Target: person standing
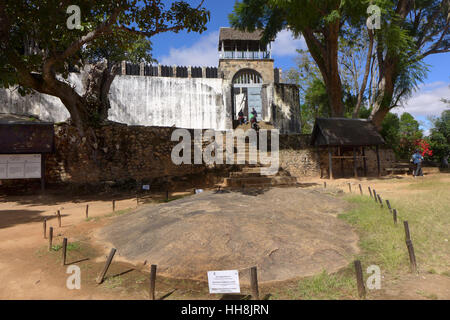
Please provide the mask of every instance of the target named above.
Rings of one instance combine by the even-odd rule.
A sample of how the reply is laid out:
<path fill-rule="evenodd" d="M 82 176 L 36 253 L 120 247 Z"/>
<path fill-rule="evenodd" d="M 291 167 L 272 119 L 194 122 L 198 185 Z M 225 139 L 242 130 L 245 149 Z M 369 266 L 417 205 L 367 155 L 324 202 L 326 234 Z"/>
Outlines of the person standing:
<path fill-rule="evenodd" d="M 413 177 L 419 176 L 423 176 L 422 165 L 422 163 L 424 159 L 422 155 L 419 151 L 420 150 L 416 150 L 414 154 L 412 156 L 412 160 L 414 164 L 416 167 Z"/>

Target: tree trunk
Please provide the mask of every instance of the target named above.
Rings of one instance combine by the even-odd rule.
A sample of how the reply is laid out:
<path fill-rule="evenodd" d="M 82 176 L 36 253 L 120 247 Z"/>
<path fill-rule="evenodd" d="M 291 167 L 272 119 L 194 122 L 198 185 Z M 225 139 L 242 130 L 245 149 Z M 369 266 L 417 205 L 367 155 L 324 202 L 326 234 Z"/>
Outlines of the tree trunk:
<path fill-rule="evenodd" d="M 394 65 L 385 65 L 383 69 L 384 69 L 384 74 L 381 79 L 378 86 L 378 94 L 375 100 L 371 114 L 368 120 L 371 120 L 378 130 L 381 130 L 381 126 L 385 116 L 390 111 L 391 105 L 392 100 L 394 92 L 394 82 L 395 82 L 393 73 Z"/>
<path fill-rule="evenodd" d="M 344 109 L 342 99 L 342 85 L 339 72 L 338 61 L 338 39 L 340 27 L 339 22 L 334 22 L 336 23 L 329 24 L 323 32 L 324 36 L 324 40 L 319 41 L 312 29 L 306 28 L 302 33 L 310 53 L 320 70 L 326 89 L 329 99 L 331 114 L 334 117 L 342 117 L 344 114 Z"/>

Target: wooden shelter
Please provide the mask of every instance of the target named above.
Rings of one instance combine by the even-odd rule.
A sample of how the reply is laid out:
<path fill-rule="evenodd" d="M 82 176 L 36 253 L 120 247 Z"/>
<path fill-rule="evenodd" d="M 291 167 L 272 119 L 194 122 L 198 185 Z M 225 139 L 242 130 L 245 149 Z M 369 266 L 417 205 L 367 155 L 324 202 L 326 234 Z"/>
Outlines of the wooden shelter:
<path fill-rule="evenodd" d="M 385 144 L 384 140 L 371 122 L 365 119 L 329 118 L 317 118 L 313 131 L 311 139 L 311 145 L 316 147 L 319 150 L 325 148 L 328 152 L 329 179 L 333 179 L 333 159 L 339 159 L 341 163 L 341 172 L 344 172 L 344 160 L 352 160 L 354 176 L 358 177 L 357 168 L 357 159 L 362 160 L 364 167 L 364 175 L 367 176 L 367 163 L 366 148 L 371 148 L 375 147 L 377 156 L 377 162 L 378 176 L 381 176 L 381 167 L 379 150 L 379 146 Z M 344 155 L 345 151 L 352 151 L 352 156 Z"/>

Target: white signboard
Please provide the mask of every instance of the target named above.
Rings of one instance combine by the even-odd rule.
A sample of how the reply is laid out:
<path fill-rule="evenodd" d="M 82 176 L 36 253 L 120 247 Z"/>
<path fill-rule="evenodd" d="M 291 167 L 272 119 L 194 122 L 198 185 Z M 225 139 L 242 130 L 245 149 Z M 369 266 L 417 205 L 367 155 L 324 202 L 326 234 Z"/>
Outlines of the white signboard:
<path fill-rule="evenodd" d="M 238 270 L 230 270 L 226 271 L 208 271 L 208 278 L 209 288 L 210 294 L 239 293 L 240 293 L 239 274 Z"/>
<path fill-rule="evenodd" d="M 16 179 L 37 178 L 41 178 L 41 154 L 18 154 L 16 155 L 0 155 L 0 179 Z"/>

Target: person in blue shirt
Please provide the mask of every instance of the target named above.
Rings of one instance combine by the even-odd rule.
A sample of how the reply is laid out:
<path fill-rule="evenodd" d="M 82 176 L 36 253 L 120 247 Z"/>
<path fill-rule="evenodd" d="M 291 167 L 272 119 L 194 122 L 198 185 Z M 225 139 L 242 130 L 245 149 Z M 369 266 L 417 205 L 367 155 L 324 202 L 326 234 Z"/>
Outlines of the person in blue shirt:
<path fill-rule="evenodd" d="M 414 164 L 415 166 L 416 164 L 416 168 L 413 176 L 415 177 L 418 176 L 423 176 L 422 167 L 422 162 L 424 159 L 419 150 L 416 150 L 414 154 L 412 156 L 412 160 Z"/>

